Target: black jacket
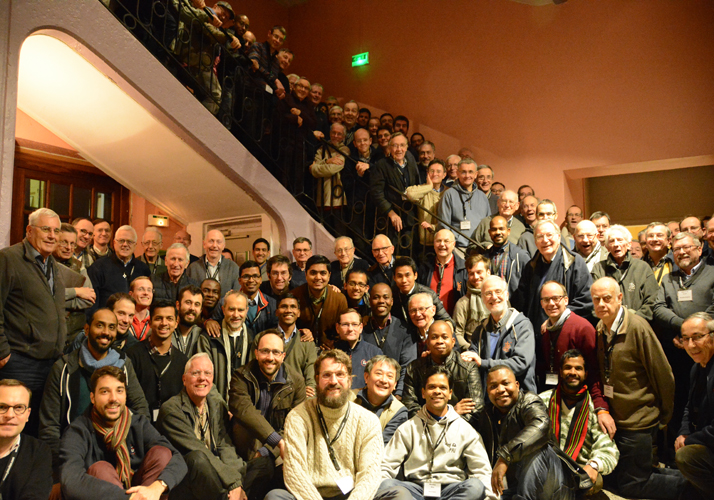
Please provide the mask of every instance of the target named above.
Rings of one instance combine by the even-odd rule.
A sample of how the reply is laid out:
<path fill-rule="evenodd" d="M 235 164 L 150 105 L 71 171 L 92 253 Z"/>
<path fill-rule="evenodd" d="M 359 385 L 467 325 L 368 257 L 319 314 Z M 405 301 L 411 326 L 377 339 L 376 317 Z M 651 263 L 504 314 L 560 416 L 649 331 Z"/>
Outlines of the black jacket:
<path fill-rule="evenodd" d="M 122 488 L 87 474 L 88 468 L 99 461 L 106 461 L 115 467 L 117 454 L 107 450 L 104 441 L 94 429 L 90 414 L 92 406 L 86 412 L 72 423 L 63 436 L 60 447 L 60 479 L 64 496 L 76 500 L 126 500 L 127 496 Z M 183 458 L 165 437 L 161 436 L 146 417 L 134 414 L 126 440 L 126 444 L 130 454 L 130 462 L 132 470 L 138 469 L 149 450 L 155 446 L 167 447 L 172 453 L 172 458 L 158 477 L 172 489 L 179 484 L 187 472 L 187 466 Z"/>
<path fill-rule="evenodd" d="M 329 283 L 341 289 L 342 289 L 344 284 L 343 282 L 340 264 L 339 260 L 336 260 L 330 263 L 330 274 L 331 272 Z M 356 256 L 354 258 L 348 272 L 354 270 L 363 270 L 366 274 L 370 266 L 369 262 Z"/>
<path fill-rule="evenodd" d="M 52 486 L 51 452 L 47 444 L 31 436 L 22 434 L 19 449 L 14 464 L 7 477 L 0 488 L 0 498 L 6 499 L 31 500 L 45 500 L 49 497 Z M 5 471 L 9 457 L 0 460 L 0 470 Z"/>
<path fill-rule="evenodd" d="M 415 283 L 413 291 L 407 295 L 400 292 L 396 285 L 392 285 L 393 301 L 393 305 L 391 311 L 392 315 L 403 320 L 407 323 L 411 322 L 408 312 L 408 301 L 411 296 L 417 293 L 426 293 L 430 295 L 436 308 L 434 319 L 436 321 L 440 320 L 447 321 L 453 325 L 452 319 L 445 309 L 441 301 L 435 292 L 428 287 L 419 283 Z"/>
<path fill-rule="evenodd" d="M 150 277 L 150 270 L 147 264 L 134 257 L 126 266 L 118 259 L 114 253 L 108 255 L 98 260 L 88 268 L 87 272 L 96 293 L 96 300 L 94 305 L 87 310 L 87 318 L 89 323 L 94 312 L 98 309 L 105 306 L 109 297 L 115 293 L 120 292 L 128 293 L 130 289 L 130 283 L 136 278 L 140 276 L 145 276 Z"/>
<path fill-rule="evenodd" d="M 180 290 L 187 286 L 191 285 L 200 286 L 200 282 L 198 282 L 188 276 L 187 272 L 184 272 L 177 283 L 173 283 L 170 279 L 167 271 L 162 273 L 150 276 L 154 288 L 153 295 L 153 300 L 167 300 L 173 302 L 178 301 L 178 295 Z"/>
<path fill-rule="evenodd" d="M 79 353 L 78 349 L 59 358 L 52 367 L 45 386 L 39 415 L 40 423 L 38 437 L 50 446 L 55 479 L 59 478 L 59 452 L 61 435 L 70 424 L 73 419 L 81 415 L 87 408 L 79 408 L 81 386 L 84 377 L 80 371 Z M 123 367 L 127 380 L 126 394 L 127 398 L 126 403 L 133 413 L 150 417 L 149 408 L 142 389 L 131 362 L 122 351 L 117 351 L 125 363 Z"/>
<path fill-rule="evenodd" d="M 488 401 L 479 422 L 478 430 L 482 438 L 492 465 L 501 457 L 508 465 L 520 461 L 541 449 L 548 444 L 550 435 L 550 423 L 547 408 L 538 395 L 521 390 L 515 404 L 505 416 Z M 499 436 L 494 436 L 494 428 L 493 423 L 505 419 L 501 425 Z"/>
<path fill-rule="evenodd" d="M 685 445 L 697 444 L 704 445 L 714 452 L 714 357 L 712 357 L 704 369 L 697 363 L 692 367 L 690 381 L 689 397 L 683 416 L 679 434 L 686 436 Z M 699 412 L 695 412 L 694 393 L 695 383 L 702 373 L 706 385 L 700 393 L 703 397 L 697 404 Z"/>
<path fill-rule="evenodd" d="M 461 415 L 474 426 L 483 409 L 484 401 L 481 379 L 478 366 L 474 363 L 463 361 L 458 352 L 452 351 L 446 360 L 444 365 L 452 375 L 454 385 L 452 396 L 449 402 L 454 407 L 461 399 L 471 398 L 476 406 L 470 414 Z M 408 409 L 410 418 L 414 416 L 425 403 L 421 392 L 427 369 L 435 363 L 429 355 L 417 359 L 408 366 L 406 372 L 402 402 Z"/>
<path fill-rule="evenodd" d="M 373 200 L 380 215 L 386 215 L 390 210 L 394 210 L 403 220 L 407 213 L 413 213 L 413 209 L 411 202 L 402 199 L 401 193 L 405 193 L 407 187 L 419 184 L 419 173 L 415 162 L 407 156 L 405 158 L 407 163 L 405 168 L 408 175 L 408 182 L 405 184 L 401 174 L 401 170 L 391 158 L 385 158 L 377 162 L 370 177 L 370 188 Z M 396 188 L 397 192 L 390 188 Z"/>

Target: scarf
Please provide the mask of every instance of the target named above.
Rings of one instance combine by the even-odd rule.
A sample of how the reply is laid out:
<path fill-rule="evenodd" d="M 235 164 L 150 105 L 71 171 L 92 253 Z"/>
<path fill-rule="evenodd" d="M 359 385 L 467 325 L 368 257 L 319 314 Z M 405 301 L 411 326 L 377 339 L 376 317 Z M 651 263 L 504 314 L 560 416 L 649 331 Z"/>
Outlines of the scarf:
<path fill-rule="evenodd" d="M 118 368 L 123 368 L 125 361 L 116 350 L 110 348 L 104 358 L 100 360 L 96 360 L 88 349 L 88 340 L 86 336 L 81 345 L 79 353 L 83 366 L 93 371 L 104 366 L 114 366 Z"/>
<path fill-rule="evenodd" d="M 574 403 L 575 405 L 567 438 L 562 450 L 574 460 L 576 460 L 584 444 L 588 428 L 590 397 L 585 384 L 575 395 L 562 394 L 561 389 L 560 383 L 552 392 L 549 404 L 549 416 L 551 420 L 552 431 L 557 442 L 560 444 L 560 432 L 561 428 L 560 421 L 561 401 L 565 400 L 566 404 Z"/>
<path fill-rule="evenodd" d="M 546 325 L 546 329 L 550 332 L 558 332 L 561 330 L 564 323 L 568 318 L 572 312 L 566 308 L 556 323 L 552 326 L 549 320 Z"/>
<path fill-rule="evenodd" d="M 467 285 L 468 289 L 469 299 L 469 313 L 470 317 L 474 319 L 480 323 L 485 318 L 489 317 L 490 313 L 485 307 L 482 300 L 481 295 L 481 288 L 477 289 L 473 288 L 469 285 Z"/>
<path fill-rule="evenodd" d="M 91 412 L 91 418 L 94 429 L 103 439 L 107 449 L 113 451 L 116 455 L 116 470 L 126 490 L 130 488 L 133 474 L 131 468 L 129 452 L 126 443 L 126 439 L 132 422 L 131 412 L 127 407 L 121 414 L 119 419 L 113 427 L 107 427 L 103 418 L 97 413 L 94 407 Z"/>

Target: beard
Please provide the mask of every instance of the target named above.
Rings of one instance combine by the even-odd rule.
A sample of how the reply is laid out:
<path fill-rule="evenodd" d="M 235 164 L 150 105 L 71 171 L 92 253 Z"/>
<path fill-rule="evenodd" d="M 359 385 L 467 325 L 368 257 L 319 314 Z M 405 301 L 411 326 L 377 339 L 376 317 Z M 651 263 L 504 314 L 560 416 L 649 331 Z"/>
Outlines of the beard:
<path fill-rule="evenodd" d="M 320 404 L 326 407 L 335 409 L 343 407 L 348 402 L 350 390 L 337 384 L 335 384 L 330 386 L 324 391 L 317 389 L 316 393 L 319 404 Z M 327 395 L 327 391 L 334 388 L 339 388 L 341 392 L 339 396 L 333 397 Z"/>

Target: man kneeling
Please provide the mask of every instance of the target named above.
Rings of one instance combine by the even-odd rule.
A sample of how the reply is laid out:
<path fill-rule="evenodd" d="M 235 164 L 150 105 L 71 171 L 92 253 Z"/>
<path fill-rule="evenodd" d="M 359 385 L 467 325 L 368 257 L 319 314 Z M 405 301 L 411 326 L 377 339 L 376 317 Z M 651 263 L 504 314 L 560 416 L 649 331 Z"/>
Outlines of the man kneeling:
<path fill-rule="evenodd" d="M 485 498 L 494 499 L 491 484 L 492 471 L 487 454 L 479 434 L 448 403 L 451 397 L 453 381 L 449 370 L 442 366 L 437 365 L 429 368 L 426 374 L 421 392 L 426 403 L 413 418 L 399 427 L 386 448 L 382 469 L 383 481 L 375 499 L 388 498 L 396 500 L 405 500 L 429 498 L 481 500 Z M 394 479 L 403 465 L 406 482 Z"/>
<path fill-rule="evenodd" d="M 182 457 L 164 437 L 160 435 L 145 416 L 134 414 L 126 408 L 126 377 L 124 371 L 113 366 L 106 366 L 93 371 L 90 384 L 90 400 L 92 404 L 83 415 L 73 421 L 64 434 L 60 446 L 60 478 L 64 498 L 75 500 L 125 500 L 129 494 L 129 500 L 144 499 L 156 500 L 180 483 L 188 470 Z"/>

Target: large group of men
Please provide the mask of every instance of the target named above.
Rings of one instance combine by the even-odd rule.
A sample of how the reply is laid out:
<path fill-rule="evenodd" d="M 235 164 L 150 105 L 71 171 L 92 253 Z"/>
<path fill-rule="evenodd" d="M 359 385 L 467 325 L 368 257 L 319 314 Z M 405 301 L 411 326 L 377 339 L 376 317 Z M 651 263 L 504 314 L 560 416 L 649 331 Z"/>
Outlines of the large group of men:
<path fill-rule="evenodd" d="M 714 268 L 710 245 L 714 243 L 714 222 L 687 216 L 675 226 L 653 221 L 642 233 L 642 255 L 633 253 L 631 232 L 600 211 L 585 219 L 579 206 L 570 207 L 563 227 L 556 224 L 557 210 L 552 200 L 529 201 L 534 191 L 526 185 L 517 192 L 501 191 L 492 214 L 470 222 L 474 233 L 460 245 L 452 229 L 435 227 L 428 259 L 398 256 L 388 235 L 380 234 L 371 241 L 374 263 L 358 257 L 353 239 L 342 235 L 334 241 L 334 260 L 313 253 L 311 240 L 301 237 L 293 241 L 292 258 L 271 252 L 269 240 L 258 238 L 249 259 L 236 264 L 220 230 L 206 232 L 201 257 L 190 255 L 191 235 L 181 229 L 166 246 L 160 231 L 148 226 L 139 240 L 136 229 L 83 218 L 64 224 L 53 210 L 42 208 L 30 214 L 24 241 L 0 251 L 0 469 L 5 471 L 0 493 L 5 498 L 227 498 L 233 500 L 448 498 L 580 498 L 607 489 L 629 498 L 708 498 L 714 477 Z M 512 238 L 511 227 L 526 228 Z"/>
<path fill-rule="evenodd" d="M 235 89 L 225 88 L 216 66 L 241 63 L 277 102 L 274 112 L 304 136 L 330 140 L 315 152 L 314 161 L 286 181 L 298 191 L 311 184 L 325 223 L 335 232 L 334 260 L 314 253 L 308 237 L 295 238 L 290 257 L 273 251 L 267 239 L 254 240 L 250 258 L 238 264 L 219 230 L 205 232 L 202 256 L 190 255 L 191 235 L 180 229 L 166 245 L 158 228 L 113 227 L 108 220 L 79 218 L 67 224 L 45 207 L 30 214 L 24 240 L 0 252 L 0 499 L 204 499 L 254 500 L 565 499 L 589 497 L 605 489 L 629 498 L 712 498 L 714 475 L 714 220 L 687 215 L 679 221 L 650 223 L 636 238 L 602 211 L 585 218 L 581 207 L 571 206 L 559 226 L 557 206 L 525 184 L 515 191 L 494 180 L 494 168 L 477 164 L 468 148 L 438 160 L 435 145 L 418 132 L 409 135 L 409 119 L 385 113 L 376 117 L 353 101 L 323 100 L 323 86 L 286 73 L 294 54 L 283 46 L 287 30 L 277 25 L 257 44 L 246 17 L 221 0 L 209 9 L 203 0 L 177 2 L 176 35 L 170 49 L 204 88 L 203 103 L 213 114 L 235 105 Z M 205 48 L 216 41 L 224 45 L 219 57 Z M 306 152 L 292 143 L 294 159 Z"/>

